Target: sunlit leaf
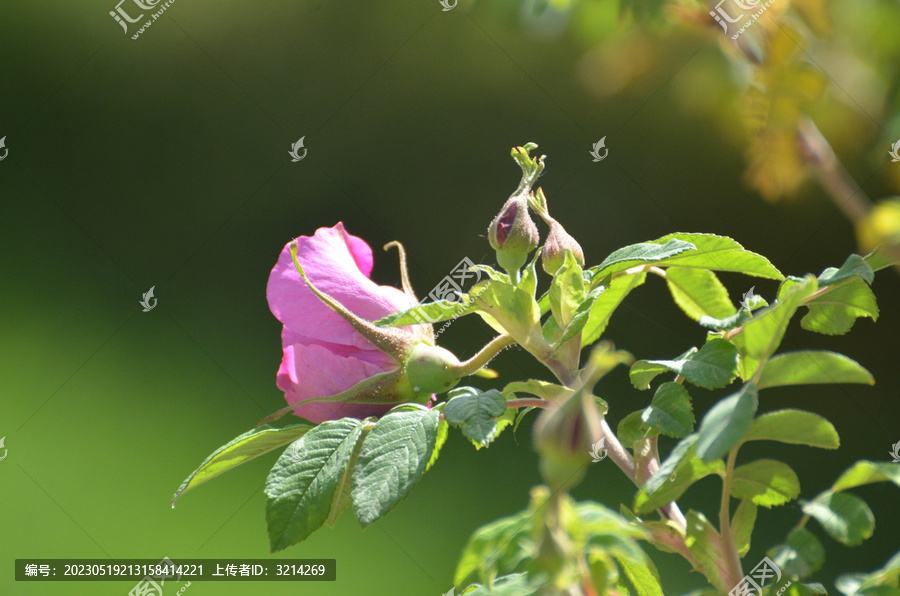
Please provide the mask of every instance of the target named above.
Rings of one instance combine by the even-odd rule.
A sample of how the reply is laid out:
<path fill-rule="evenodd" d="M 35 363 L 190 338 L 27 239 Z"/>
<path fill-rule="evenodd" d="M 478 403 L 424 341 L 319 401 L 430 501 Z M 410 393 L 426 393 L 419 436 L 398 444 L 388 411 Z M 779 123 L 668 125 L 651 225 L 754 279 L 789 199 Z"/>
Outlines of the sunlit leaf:
<path fill-rule="evenodd" d="M 792 444 L 798 444 L 827 449 L 837 449 L 840 445 L 840 440 L 837 432 L 832 424 L 826 419 L 814 413 L 791 409 L 785 409 L 760 415 L 752 424 L 744 439 L 745 441 L 762 440 L 769 440 Z"/>
<path fill-rule="evenodd" d="M 740 499 L 750 499 L 757 505 L 768 508 L 782 505 L 798 497 L 800 493 L 800 485 L 796 474 L 788 465 L 776 460 L 766 459 L 761 459 L 737 467 L 734 471 L 731 496 Z"/>
<path fill-rule="evenodd" d="M 805 350 L 779 354 L 769 359 L 759 377 L 758 388 L 792 385 L 846 383 L 874 384 L 874 379 L 870 373 L 855 361 L 841 354 L 828 351 Z"/>

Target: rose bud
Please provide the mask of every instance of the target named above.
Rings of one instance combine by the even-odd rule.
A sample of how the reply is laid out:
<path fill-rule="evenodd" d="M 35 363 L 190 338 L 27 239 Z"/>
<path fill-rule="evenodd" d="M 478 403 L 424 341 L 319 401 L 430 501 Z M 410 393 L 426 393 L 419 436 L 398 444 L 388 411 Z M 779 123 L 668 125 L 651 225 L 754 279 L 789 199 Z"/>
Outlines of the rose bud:
<path fill-rule="evenodd" d="M 529 254 L 538 247 L 540 240 L 538 229 L 530 217 L 528 210 L 527 196 L 520 194 L 510 197 L 488 228 L 488 237 L 490 244 L 496 251 L 498 263 L 514 277 L 526 262 Z"/>

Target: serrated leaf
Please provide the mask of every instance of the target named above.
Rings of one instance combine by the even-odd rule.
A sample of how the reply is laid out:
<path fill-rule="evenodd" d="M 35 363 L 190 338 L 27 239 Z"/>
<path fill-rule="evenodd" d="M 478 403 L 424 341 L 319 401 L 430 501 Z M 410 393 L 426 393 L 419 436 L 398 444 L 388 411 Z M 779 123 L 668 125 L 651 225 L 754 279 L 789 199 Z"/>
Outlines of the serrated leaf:
<path fill-rule="evenodd" d="M 449 424 L 461 427 L 463 434 L 477 445 L 486 446 L 495 438 L 498 430 L 497 417 L 503 415 L 507 409 L 506 401 L 500 391 L 493 389 L 485 392 L 465 393 L 454 397 L 447 402 L 443 411 L 445 419 Z"/>
<path fill-rule="evenodd" d="M 434 451 L 440 413 L 436 410 L 401 410 L 390 412 L 380 419 L 364 441 L 354 468 L 352 498 L 356 516 L 361 526 L 365 527 L 389 511 L 409 494 L 426 469 Z"/>
<path fill-rule="evenodd" d="M 811 275 L 800 281 L 789 279 L 784 282 L 779 290 L 778 300 L 770 306 L 754 314 L 753 318 L 743 326 L 743 333 L 739 337 L 738 345 L 743 346 L 742 353 L 751 358 L 758 363 L 767 359 L 776 351 L 780 344 L 789 323 L 795 312 L 806 298 L 816 290 L 816 280 Z M 742 376 L 746 379 L 754 373 L 758 364 L 753 367 L 753 373 L 748 370 Z"/>
<path fill-rule="evenodd" d="M 571 322 L 567 325 L 565 330 L 559 340 L 554 342 L 558 345 L 563 345 L 584 329 L 590 317 L 591 310 L 598 297 L 607 289 L 603 286 L 598 286 L 589 292 L 574 313 Z"/>
<path fill-rule="evenodd" d="M 499 333 L 508 335 L 524 348 L 534 354 L 549 354 L 551 348 L 544 340 L 540 331 L 540 308 L 531 295 L 520 288 L 498 282 L 481 282 L 471 290 L 474 297 L 475 311 L 490 326 Z"/>
<path fill-rule="evenodd" d="M 315 426 L 311 424 L 296 424 L 280 428 L 269 425 L 260 426 L 240 435 L 216 450 L 204 460 L 201 464 L 181 485 L 172 498 L 172 508 L 181 494 L 235 467 L 298 439 Z"/>
<path fill-rule="evenodd" d="M 676 457 L 677 465 L 672 466 L 668 459 L 650 479 L 638 493 L 635 499 L 634 509 L 638 514 L 646 513 L 664 506 L 681 497 L 688 488 L 701 479 L 712 474 L 718 474 L 724 472 L 724 465 L 719 459 L 708 463 L 695 456 L 695 446 L 689 444 L 687 453 L 682 457 Z"/>
<path fill-rule="evenodd" d="M 645 390 L 649 388 L 652 381 L 658 375 L 668 372 L 672 372 L 670 368 L 663 364 L 657 364 L 660 362 L 671 362 L 669 361 L 659 361 L 639 360 L 632 365 L 629 373 L 631 381 L 634 387 L 640 390 Z M 687 360 L 698 352 L 697 348 L 693 347 L 674 359 L 675 362 L 683 362 Z"/>
<path fill-rule="evenodd" d="M 871 374 L 857 362 L 844 355 L 829 351 L 807 350 L 779 354 L 769 359 L 759 377 L 758 388 L 762 389 L 767 387 L 810 384 L 851 383 L 874 384 L 874 379 Z"/>
<path fill-rule="evenodd" d="M 678 239 L 672 239 L 664 243 L 640 243 L 624 247 L 613 252 L 599 265 L 589 269 L 594 279 L 602 279 L 611 274 L 631 267 L 641 263 L 656 262 L 697 248 L 692 244 Z"/>
<path fill-rule="evenodd" d="M 667 266 L 693 267 L 717 271 L 725 271 L 741 273 L 752 276 L 780 280 L 785 278 L 765 257 L 747 250 L 731 238 L 709 234 L 687 233 L 675 233 L 656 240 L 655 243 L 669 242 L 672 238 L 695 244 L 696 250 L 690 251 L 661 260 L 656 265 Z"/>
<path fill-rule="evenodd" d="M 352 418 L 345 418 L 337 421 L 327 421 L 313 428 L 289 447 L 278 460 L 267 478 L 265 492 L 267 501 L 266 516 L 271 552 L 277 552 L 305 539 L 325 522 L 329 515 L 339 482 L 348 464 L 363 427 L 363 422 Z"/>
<path fill-rule="evenodd" d="M 887 481 L 891 482 L 900 487 L 900 463 L 876 462 L 861 460 L 856 462 L 842 474 L 833 485 L 832 490 L 836 492 L 872 483 Z"/>
<path fill-rule="evenodd" d="M 853 326 L 857 318 L 868 317 L 874 321 L 878 320 L 879 312 L 876 299 L 872 291 L 864 281 L 858 278 L 852 279 L 834 287 L 828 292 L 808 302 L 809 311 L 801 321 L 801 326 L 807 330 L 829 335 L 841 335 L 847 333 Z"/>
<path fill-rule="evenodd" d="M 808 578 L 821 568 L 825 560 L 825 551 L 823 546 L 816 535 L 803 528 L 799 528 L 794 530 L 789 534 L 785 543 L 772 548 L 767 552 L 767 556 L 789 577 Z"/>
<path fill-rule="evenodd" d="M 567 327 L 572 320 L 579 307 L 585 299 L 583 272 L 571 251 L 566 251 L 564 263 L 554 275 L 549 292 L 551 311 L 558 324 L 563 328 Z"/>
<path fill-rule="evenodd" d="M 360 448 L 365 437 L 374 425 L 374 422 L 364 421 L 363 429 L 357 440 L 346 467 L 338 483 L 328 516 L 324 523 L 329 527 L 333 529 L 336 522 L 341 513 L 352 503 L 351 495 L 352 491 L 352 474 Z"/>
<path fill-rule="evenodd" d="M 679 267 L 669 267 L 666 271 L 666 282 L 676 304 L 693 320 L 698 321 L 703 317 L 710 317 L 719 319 L 732 315 L 736 310 L 729 297 L 727 290 L 715 274 L 708 270 L 702 269 Z"/>
<path fill-rule="evenodd" d="M 594 301 L 587 320 L 582 331 L 582 347 L 588 346 L 600 338 L 605 330 L 614 311 L 633 289 L 643 284 L 646 279 L 646 272 L 629 275 L 624 275 L 612 279 L 608 286 Z"/>
<path fill-rule="evenodd" d="M 441 322 L 459 317 L 472 311 L 474 307 L 474 299 L 467 294 L 463 294 L 459 300 L 441 300 L 418 305 L 408 309 L 394 313 L 374 322 L 377 327 L 392 327 Z"/>
<path fill-rule="evenodd" d="M 709 462 L 721 458 L 740 442 L 752 424 L 758 403 L 757 391 L 753 383 L 745 383 L 738 392 L 720 401 L 708 411 L 701 422 L 698 432 L 698 438 L 696 446 L 696 454 L 704 461 Z"/>
<path fill-rule="evenodd" d="M 645 555 L 643 561 L 639 562 L 631 561 L 623 557 L 615 557 L 635 591 L 637 596 L 663 596 L 658 571 L 650 558 Z"/>
<path fill-rule="evenodd" d="M 818 278 L 819 287 L 833 285 L 853 277 L 858 277 L 864 280 L 867 284 L 871 284 L 874 280 L 874 269 L 860 256 L 852 253 L 840 268 L 828 268 L 822 272 Z"/>
<path fill-rule="evenodd" d="M 693 432 L 695 420 L 692 409 L 690 396 L 685 388 L 677 383 L 669 382 L 661 385 L 657 390 L 649 406 L 642 412 L 641 419 L 644 423 L 666 435 L 675 438 L 681 438 Z"/>
<path fill-rule="evenodd" d="M 896 264 L 900 262 L 897 258 L 896 258 L 883 246 L 879 246 L 874 249 L 863 258 L 875 272 Z"/>
<path fill-rule="evenodd" d="M 725 594 L 734 586 L 726 586 L 723 576 L 724 567 L 723 562 L 727 560 L 727 555 L 720 535 L 701 512 L 690 511 L 686 514 L 687 526 L 685 544 L 697 562 L 701 571 L 710 583 Z"/>
<path fill-rule="evenodd" d="M 825 492 L 812 501 L 804 504 L 802 508 L 804 513 L 817 520 L 832 538 L 849 546 L 858 545 L 873 534 L 875 521 L 873 513 L 866 503 L 858 497 L 852 494 L 841 492 Z"/>
<path fill-rule="evenodd" d="M 731 522 L 732 531 L 737 551 L 740 557 L 745 556 L 750 549 L 752 534 L 756 519 L 758 508 L 756 504 L 750 499 L 745 498 L 740 502 Z"/>
<path fill-rule="evenodd" d="M 731 496 L 738 499 L 750 499 L 757 505 L 768 508 L 782 505 L 798 497 L 800 493 L 800 487 L 799 480 L 795 472 L 786 464 L 777 460 L 761 459 L 739 466 L 734 470 Z"/>
<path fill-rule="evenodd" d="M 439 457 L 440 452 L 448 437 L 449 433 L 449 424 L 444 420 L 440 420 L 436 433 L 435 446 L 431 456 L 427 464 L 425 471 L 429 471 Z"/>
<path fill-rule="evenodd" d="M 630 372 L 633 384 L 639 389 L 647 389 L 659 366 L 681 375 L 692 384 L 709 389 L 724 387 L 736 377 L 739 357 L 738 349 L 732 343 L 720 338 L 713 338 L 701 347 L 699 351 L 675 360 L 640 360 L 633 365 Z"/>
<path fill-rule="evenodd" d="M 763 414 L 754 421 L 743 441 L 762 440 L 769 440 L 792 444 L 798 444 L 827 449 L 837 449 L 840 445 L 839 436 L 833 425 L 826 419 L 814 413 L 792 409 L 786 409 Z"/>
<path fill-rule="evenodd" d="M 617 436 L 620 442 L 624 445 L 630 447 L 638 441 L 660 435 L 658 430 L 651 427 L 642 421 L 642 418 L 644 410 L 637 410 L 624 417 L 617 425 Z"/>

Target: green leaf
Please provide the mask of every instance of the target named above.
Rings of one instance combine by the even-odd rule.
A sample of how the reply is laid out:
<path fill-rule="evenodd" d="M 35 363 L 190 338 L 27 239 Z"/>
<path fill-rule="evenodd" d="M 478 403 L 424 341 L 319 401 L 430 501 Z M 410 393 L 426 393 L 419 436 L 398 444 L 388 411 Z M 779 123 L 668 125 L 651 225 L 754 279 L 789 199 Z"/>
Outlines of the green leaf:
<path fill-rule="evenodd" d="M 734 470 L 731 496 L 738 499 L 750 499 L 757 505 L 768 508 L 782 505 L 798 497 L 800 493 L 800 487 L 799 480 L 795 472 L 786 464 L 777 460 L 761 459 L 739 466 Z"/>
<path fill-rule="evenodd" d="M 828 593 L 824 586 L 820 583 L 807 583 L 793 582 L 788 587 L 787 591 L 780 596 L 827 596 Z"/>
<path fill-rule="evenodd" d="M 863 258 L 871 267 L 875 272 L 891 266 L 899 262 L 884 246 L 878 246 Z"/>
<path fill-rule="evenodd" d="M 741 273 L 752 276 L 780 280 L 785 278 L 766 258 L 745 249 L 738 243 L 730 238 L 709 234 L 687 233 L 675 233 L 656 240 L 655 243 L 667 242 L 673 238 L 694 244 L 697 249 L 658 261 L 658 266 L 669 266 L 692 267 L 717 271 L 725 271 Z"/>
<path fill-rule="evenodd" d="M 337 520 L 340 515 L 352 502 L 351 496 L 352 490 L 352 474 L 363 440 L 374 425 L 371 419 L 367 419 L 364 423 L 363 429 L 357 440 L 346 467 L 338 483 L 328 516 L 324 523 L 329 527 L 333 529 Z"/>
<path fill-rule="evenodd" d="M 512 572 L 520 562 L 529 555 L 523 543 L 529 540 L 536 520 L 543 518 L 535 516 L 545 505 L 551 493 L 543 487 L 532 490 L 530 507 L 512 516 L 501 518 L 479 528 L 472 534 L 464 548 L 454 575 L 454 584 L 460 586 L 477 581 L 486 582 L 492 576 L 506 574 Z"/>
<path fill-rule="evenodd" d="M 464 293 L 458 301 L 442 300 L 418 305 L 408 309 L 394 313 L 374 322 L 377 327 L 392 327 L 419 324 L 436 323 L 459 317 L 472 311 L 474 304 L 473 298 Z"/>
<path fill-rule="evenodd" d="M 590 291 L 578 307 L 573 316 L 571 321 L 567 326 L 563 334 L 556 343 L 558 345 L 563 345 L 584 329 L 590 317 L 591 310 L 598 297 L 607 289 L 603 286 L 598 286 Z"/>
<path fill-rule="evenodd" d="M 742 499 L 731 521 L 732 532 L 734 539 L 737 551 L 740 557 L 745 556 L 749 550 L 751 543 L 752 533 L 756 520 L 758 508 L 756 504 L 750 499 Z"/>
<path fill-rule="evenodd" d="M 534 355 L 549 355 L 551 349 L 541 335 L 540 316 L 540 308 L 531 295 L 520 288 L 498 282 L 480 282 L 472 290 L 476 312 L 481 316 L 483 320 L 497 332 L 511 336 L 520 345 Z"/>
<path fill-rule="evenodd" d="M 685 252 L 696 248 L 692 243 L 676 239 L 672 239 L 663 244 L 651 243 L 640 243 L 624 247 L 613 252 L 598 266 L 588 269 L 593 275 L 593 279 L 602 279 L 611 274 L 631 267 L 641 263 L 656 262 Z"/>
<path fill-rule="evenodd" d="M 338 420 L 325 422 L 312 429 L 290 446 L 277 461 L 267 478 L 265 492 L 267 500 L 266 515 L 271 552 L 277 552 L 305 539 L 322 525 L 329 516 L 340 480 L 350 460 L 364 423 L 351 417 Z"/>
<path fill-rule="evenodd" d="M 517 573 L 508 575 L 492 580 L 489 584 L 477 585 L 475 591 L 466 591 L 465 596 L 532 596 L 538 594 L 541 586 L 535 584 L 527 573 Z"/>
<path fill-rule="evenodd" d="M 635 443 L 641 440 L 657 436 L 660 434 L 658 430 L 651 427 L 642 421 L 644 410 L 638 410 L 629 414 L 621 420 L 617 426 L 617 436 L 622 444 L 630 447 Z"/>
<path fill-rule="evenodd" d="M 449 426 L 446 420 L 440 420 L 436 433 L 435 446 L 430 459 L 429 460 L 426 467 L 426 472 L 431 469 L 431 468 L 438 459 L 440 452 L 448 437 L 449 433 Z M 496 432 L 499 434 L 499 430 Z"/>
<path fill-rule="evenodd" d="M 719 460 L 705 462 L 696 457 L 693 445 L 689 444 L 687 452 L 682 458 L 675 454 L 676 448 L 670 457 L 648 481 L 638 493 L 635 499 L 634 510 L 640 514 L 650 512 L 680 498 L 688 488 L 701 479 L 712 474 L 721 474 L 724 470 L 724 464 Z M 671 466 L 669 459 L 677 460 L 677 465 Z"/>
<path fill-rule="evenodd" d="M 874 280 L 874 271 L 864 258 L 855 254 L 853 254 L 848 257 L 843 265 L 839 268 L 826 268 L 818 278 L 819 287 L 833 285 L 852 277 L 858 277 L 864 280 L 867 284 L 871 284 Z"/>
<path fill-rule="evenodd" d="M 677 480 L 676 472 L 684 459 L 694 457 L 694 447 L 698 438 L 696 434 L 692 434 L 678 442 L 669 455 L 654 474 L 646 480 L 641 490 L 651 495 L 658 490 L 667 482 L 673 481 L 673 477 Z"/>
<path fill-rule="evenodd" d="M 762 389 L 769 387 L 810 384 L 848 383 L 874 384 L 874 379 L 870 373 L 857 362 L 841 354 L 828 351 L 809 350 L 781 353 L 769 359 L 759 377 L 758 388 Z"/>
<path fill-rule="evenodd" d="M 872 535 L 875 523 L 874 516 L 867 504 L 860 498 L 852 494 L 841 492 L 825 492 L 812 501 L 804 504 L 802 508 L 804 513 L 817 520 L 832 538 L 850 547 L 859 544 Z"/>
<path fill-rule="evenodd" d="M 690 382 L 703 388 L 712 389 L 723 387 L 730 383 L 736 376 L 739 357 L 738 349 L 732 343 L 720 338 L 712 338 L 695 353 L 688 352 L 675 360 L 640 360 L 633 365 L 630 372 L 632 382 L 637 389 L 648 389 L 651 380 L 661 372 L 668 370 L 681 375 Z"/>
<path fill-rule="evenodd" d="M 732 315 L 736 310 L 729 297 L 727 290 L 715 274 L 708 270 L 679 267 L 669 267 L 666 272 L 666 282 L 676 304 L 693 320 L 698 321 L 703 317 L 723 318 Z"/>
<path fill-rule="evenodd" d="M 582 347 L 592 344 L 601 337 L 606 328 L 613 313 L 629 293 L 635 288 L 643 284 L 646 279 L 646 272 L 624 275 L 612 279 L 608 287 L 597 297 L 592 306 L 587 321 L 584 326 L 582 336 Z"/>
<path fill-rule="evenodd" d="M 669 367 L 659 362 L 667 363 L 672 361 L 659 361 L 639 360 L 632 365 L 629 373 L 633 386 L 640 390 L 645 390 L 649 388 L 652 381 L 658 375 L 672 371 Z M 697 348 L 693 347 L 673 360 L 680 363 L 688 360 L 699 351 Z"/>
<path fill-rule="evenodd" d="M 723 545 L 721 537 L 715 529 L 702 514 L 694 511 L 689 511 L 686 516 L 687 522 L 687 529 L 685 543 L 697 562 L 701 571 L 710 583 L 722 592 L 727 593 L 734 586 L 726 586 L 723 576 L 724 567 L 723 562 L 727 560 L 726 550 Z"/>
<path fill-rule="evenodd" d="M 900 582 L 900 552 L 897 552 L 881 569 L 868 573 L 859 573 L 840 575 L 835 582 L 836 588 L 844 594 L 851 596 L 897 596 Z M 884 588 L 895 591 L 879 591 Z"/>
<path fill-rule="evenodd" d="M 531 379 L 526 381 L 517 381 L 509 383 L 503 388 L 502 392 L 503 396 L 509 398 L 519 393 L 524 393 L 533 395 L 548 400 L 555 400 L 560 398 L 564 395 L 570 395 L 572 390 L 557 384 L 535 379 Z"/>
<path fill-rule="evenodd" d="M 707 412 L 700 424 L 696 449 L 697 454 L 703 461 L 708 462 L 721 458 L 740 442 L 752 424 L 758 403 L 757 391 L 753 383 L 745 383 L 738 392 L 720 401 Z"/>
<path fill-rule="evenodd" d="M 670 382 L 660 385 L 653 398 L 650 406 L 643 411 L 641 419 L 644 423 L 666 435 L 675 438 L 681 438 L 693 432 L 693 428 L 695 421 L 691 405 L 691 399 L 686 389 L 678 383 Z"/>
<path fill-rule="evenodd" d="M 497 418 L 507 410 L 506 401 L 500 391 L 494 389 L 484 392 L 468 387 L 451 391 L 451 398 L 444 407 L 444 417 L 449 424 L 461 427 L 463 434 L 467 437 L 478 447 L 486 446 L 496 437 L 498 430 Z"/>
<path fill-rule="evenodd" d="M 310 424 L 296 424 L 280 428 L 269 425 L 260 426 L 240 435 L 216 450 L 204 460 L 201 464 L 181 485 L 172 498 L 172 508 L 181 494 L 239 465 L 292 442 L 301 437 L 314 426 Z"/>
<path fill-rule="evenodd" d="M 876 462 L 861 460 L 856 462 L 840 476 L 834 484 L 831 490 L 835 492 L 841 491 L 872 483 L 888 481 L 900 487 L 900 463 Z"/>
<path fill-rule="evenodd" d="M 826 449 L 837 449 L 840 445 L 840 440 L 837 432 L 831 423 L 826 419 L 814 413 L 792 409 L 785 409 L 764 414 L 758 417 L 753 423 L 749 431 L 745 436 L 744 441 L 761 440 L 769 440 L 792 444 L 799 444 Z"/>
<path fill-rule="evenodd" d="M 643 561 L 639 562 L 631 561 L 623 557 L 616 556 L 616 559 L 627 577 L 629 581 L 634 588 L 637 596 L 663 596 L 663 592 L 661 586 L 658 571 L 650 558 L 645 555 Z"/>
<path fill-rule="evenodd" d="M 582 270 L 571 251 L 566 251 L 565 259 L 563 264 L 553 277 L 549 291 L 551 311 L 558 324 L 563 328 L 569 325 L 579 307 L 585 299 L 584 282 Z"/>
<path fill-rule="evenodd" d="M 857 318 L 868 317 L 874 321 L 878 320 L 879 312 L 875 296 L 867 284 L 861 279 L 852 279 L 834 287 L 828 292 L 808 302 L 809 311 L 801 321 L 801 326 L 807 330 L 829 335 L 841 335 L 847 333 L 853 326 Z"/>
<path fill-rule="evenodd" d="M 758 362 L 764 361 L 774 354 L 780 344 L 789 323 L 794 314 L 805 298 L 816 290 L 816 280 L 811 275 L 802 280 L 789 279 L 784 282 L 779 290 L 778 299 L 774 304 L 754 314 L 753 318 L 743 326 L 743 333 L 738 337 L 742 338 L 738 345 L 743 345 L 745 354 Z M 754 373 L 746 371 L 744 379 Z"/>
<path fill-rule="evenodd" d="M 407 496 L 425 471 L 435 448 L 440 413 L 436 410 L 400 410 L 390 412 L 380 419 L 363 442 L 353 474 L 352 498 L 356 516 L 361 526 L 365 527 L 386 513 Z"/>
<path fill-rule="evenodd" d="M 786 542 L 769 550 L 766 555 L 788 576 L 803 579 L 810 577 L 821 568 L 825 560 L 825 551 L 823 546 L 816 535 L 803 528 L 794 529 L 789 535 Z"/>

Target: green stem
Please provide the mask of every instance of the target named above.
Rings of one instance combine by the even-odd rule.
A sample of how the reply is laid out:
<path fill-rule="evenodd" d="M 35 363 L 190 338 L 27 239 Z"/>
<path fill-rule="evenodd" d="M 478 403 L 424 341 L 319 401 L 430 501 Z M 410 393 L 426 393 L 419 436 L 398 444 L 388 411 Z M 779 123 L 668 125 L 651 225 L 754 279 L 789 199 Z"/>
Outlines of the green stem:
<path fill-rule="evenodd" d="M 723 486 L 719 517 L 722 545 L 725 550 L 727 575 L 724 579 L 727 585 L 737 585 L 743 575 L 740 559 L 732 534 L 730 522 L 730 503 L 734 469 L 738 448 L 734 447 L 728 455 L 725 474 L 723 478 Z"/>
<path fill-rule="evenodd" d="M 499 335 L 492 340 L 487 344 L 476 354 L 471 358 L 453 367 L 453 372 L 459 377 L 468 376 L 473 374 L 485 366 L 498 354 L 507 347 L 515 343 L 515 341 L 512 337 L 505 335 Z"/>

